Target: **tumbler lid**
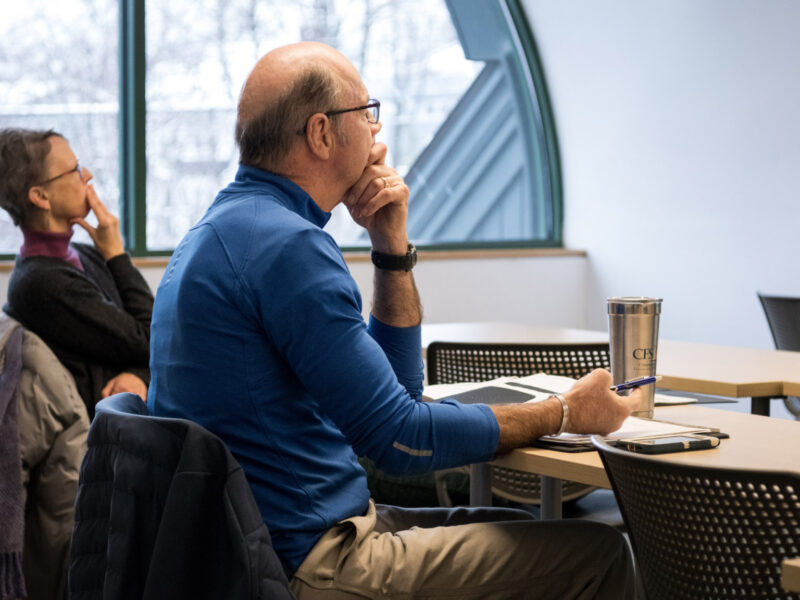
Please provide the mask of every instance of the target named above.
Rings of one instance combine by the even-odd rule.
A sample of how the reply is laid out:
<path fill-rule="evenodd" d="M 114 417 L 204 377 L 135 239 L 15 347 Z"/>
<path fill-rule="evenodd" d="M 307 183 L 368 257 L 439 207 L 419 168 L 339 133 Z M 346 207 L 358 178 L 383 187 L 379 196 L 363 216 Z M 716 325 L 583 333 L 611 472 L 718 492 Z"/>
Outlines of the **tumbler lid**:
<path fill-rule="evenodd" d="M 660 314 L 662 298 L 636 297 L 614 297 L 607 299 L 608 305 L 608 314 Z"/>

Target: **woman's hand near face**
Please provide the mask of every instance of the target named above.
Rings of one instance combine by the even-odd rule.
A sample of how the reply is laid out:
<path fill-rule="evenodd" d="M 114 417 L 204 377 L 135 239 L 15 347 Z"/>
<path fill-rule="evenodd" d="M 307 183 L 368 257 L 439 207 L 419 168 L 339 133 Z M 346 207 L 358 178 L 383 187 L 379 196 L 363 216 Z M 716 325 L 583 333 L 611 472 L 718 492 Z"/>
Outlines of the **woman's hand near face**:
<path fill-rule="evenodd" d="M 87 185 L 87 200 L 90 208 L 97 218 L 98 223 L 96 227 L 91 226 L 84 218 L 77 218 L 70 221 L 71 224 L 77 224 L 87 231 L 92 239 L 97 250 L 102 254 L 106 261 L 125 252 L 124 245 L 119 226 L 119 219 L 111 213 L 99 199 L 92 185 Z"/>

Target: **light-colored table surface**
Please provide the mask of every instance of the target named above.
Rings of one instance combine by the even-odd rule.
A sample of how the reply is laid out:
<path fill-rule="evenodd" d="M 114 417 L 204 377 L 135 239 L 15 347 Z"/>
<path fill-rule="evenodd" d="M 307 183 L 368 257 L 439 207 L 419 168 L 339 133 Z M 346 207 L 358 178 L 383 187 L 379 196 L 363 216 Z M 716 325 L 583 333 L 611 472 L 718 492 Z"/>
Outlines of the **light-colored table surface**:
<path fill-rule="evenodd" d="M 655 408 L 655 418 L 674 422 L 715 427 L 730 435 L 730 439 L 722 439 L 719 448 L 713 449 L 660 455 L 663 459 L 714 467 L 770 469 L 800 472 L 800 422 L 722 410 L 700 405 L 680 405 Z M 534 448 L 525 448 L 516 450 L 493 461 L 493 464 L 551 477 L 583 483 L 605 488 L 611 488 L 598 453 L 594 451 L 578 453 L 570 453 Z"/>
<path fill-rule="evenodd" d="M 782 572 L 781 585 L 784 590 L 794 592 L 800 592 L 800 558 L 794 558 L 792 559 L 785 559 L 782 563 Z"/>
<path fill-rule="evenodd" d="M 721 432 L 728 433 L 731 438 L 722 440 L 716 449 L 665 454 L 658 457 L 664 460 L 671 460 L 710 467 L 769 469 L 784 471 L 800 472 L 800 422 L 716 409 L 700 405 L 655 407 L 655 418 L 668 421 L 719 428 Z M 541 475 L 541 519 L 561 518 L 561 480 L 568 480 L 604 488 L 611 487 L 599 455 L 596 451 L 573 453 L 534 448 L 521 448 L 487 463 L 474 464 L 471 468 L 470 501 L 471 505 L 487 505 L 491 503 L 491 464 Z"/>
<path fill-rule="evenodd" d="M 667 340 L 661 339 L 658 344 L 657 357 L 657 372 L 663 377 L 657 386 L 664 389 L 737 398 L 766 398 L 800 394 L 800 352 L 791 352 L 722 346 Z M 608 332 L 563 328 L 551 328 L 501 322 L 456 323 L 424 324 L 422 330 L 423 350 L 433 341 L 479 343 L 589 343 L 608 342 Z"/>

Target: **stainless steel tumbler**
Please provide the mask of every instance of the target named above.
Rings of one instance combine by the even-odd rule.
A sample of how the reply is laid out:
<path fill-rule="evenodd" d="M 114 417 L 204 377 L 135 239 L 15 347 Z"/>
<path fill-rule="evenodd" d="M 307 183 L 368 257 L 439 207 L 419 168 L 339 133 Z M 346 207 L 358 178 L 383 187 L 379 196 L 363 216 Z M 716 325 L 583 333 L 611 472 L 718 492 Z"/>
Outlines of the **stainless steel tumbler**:
<path fill-rule="evenodd" d="M 611 371 L 614 385 L 628 380 L 656 374 L 658 335 L 662 299 L 641 297 L 616 297 L 608 299 L 609 332 Z M 633 415 L 642 418 L 653 418 L 655 384 L 642 387 L 644 395 L 642 402 Z"/>

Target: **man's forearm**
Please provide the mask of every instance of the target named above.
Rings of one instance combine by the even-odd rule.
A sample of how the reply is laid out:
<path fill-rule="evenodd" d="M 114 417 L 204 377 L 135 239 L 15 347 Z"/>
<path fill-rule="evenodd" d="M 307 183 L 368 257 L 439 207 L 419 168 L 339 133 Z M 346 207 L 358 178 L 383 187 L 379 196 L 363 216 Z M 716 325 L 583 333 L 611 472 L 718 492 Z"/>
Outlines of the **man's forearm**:
<path fill-rule="evenodd" d="M 497 449 L 497 454 L 505 453 L 515 448 L 528 446 L 536 439 L 545 435 L 551 435 L 556 433 L 560 426 L 563 414 L 561 404 L 557 399 L 551 398 L 540 402 L 490 406 L 498 422 L 500 434 Z"/>
<path fill-rule="evenodd" d="M 422 310 L 419 296 L 412 272 L 398 271 L 392 271 L 375 268 L 373 302 L 372 312 L 373 316 L 383 323 L 396 327 L 408 327 L 420 325 L 422 317 Z"/>

